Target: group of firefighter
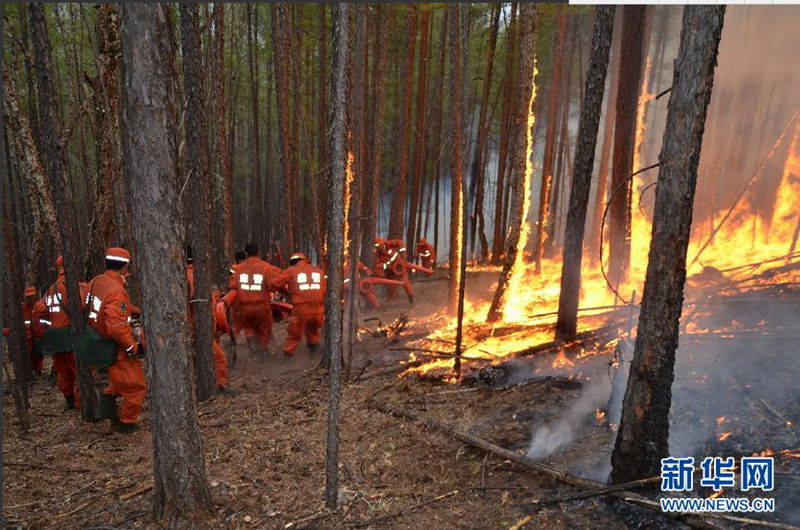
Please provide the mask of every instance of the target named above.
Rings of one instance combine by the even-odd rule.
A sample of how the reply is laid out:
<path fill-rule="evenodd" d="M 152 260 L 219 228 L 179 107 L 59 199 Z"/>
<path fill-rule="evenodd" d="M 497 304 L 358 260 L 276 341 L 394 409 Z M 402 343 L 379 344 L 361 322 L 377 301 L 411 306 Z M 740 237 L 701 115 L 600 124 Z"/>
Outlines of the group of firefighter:
<path fill-rule="evenodd" d="M 130 303 L 127 286 L 131 260 L 130 252 L 123 248 L 111 247 L 105 253 L 105 271 L 88 281 L 78 283 L 86 327 L 74 347 L 67 310 L 67 287 L 63 259 L 59 256 L 54 264 L 58 277 L 39 298 L 36 287 L 25 287 L 22 314 L 32 372 L 40 377 L 44 366 L 44 354 L 52 358 L 51 372 L 56 373 L 56 385 L 64 397 L 66 409 L 81 408 L 75 352 L 92 366 L 92 375 L 100 381 L 100 372 L 108 372 L 107 383 L 102 392 L 98 409 L 98 420 L 109 419 L 114 430 L 125 434 L 135 432 L 147 389 L 142 363 L 146 342 L 139 320 L 142 310 Z M 323 324 L 326 277 L 324 270 L 311 264 L 303 253 L 295 253 L 290 258 L 288 267 L 283 270 L 260 258 L 258 245 L 250 243 L 236 254 L 236 263 L 230 267 L 226 294 L 215 289 L 211 297 L 213 334 L 212 343 L 216 381 L 220 393 L 229 393 L 227 358 L 218 341 L 221 334 L 230 333 L 234 341 L 244 331 L 251 348 L 268 353 L 274 318 L 290 313 L 283 353 L 286 358 L 292 356 L 305 335 L 308 351 L 316 351 L 321 340 L 320 331 Z M 400 240 L 376 238 L 372 270 L 358 261 L 358 291 L 370 307 L 379 307 L 374 292 L 374 284 L 385 284 L 389 302 L 396 297 L 397 287 L 402 286 L 413 304 L 413 293 L 407 270 L 419 270 L 431 275 L 436 263 L 435 249 L 422 238 L 416 248 L 417 266 L 407 261 L 405 244 Z M 187 276 L 189 287 L 189 316 L 194 325 L 194 305 L 208 300 L 196 300 L 194 294 L 194 270 L 191 249 L 187 247 Z M 105 362 L 100 363 L 96 355 L 105 350 Z M 280 296 L 288 297 L 290 303 L 279 301 Z"/>

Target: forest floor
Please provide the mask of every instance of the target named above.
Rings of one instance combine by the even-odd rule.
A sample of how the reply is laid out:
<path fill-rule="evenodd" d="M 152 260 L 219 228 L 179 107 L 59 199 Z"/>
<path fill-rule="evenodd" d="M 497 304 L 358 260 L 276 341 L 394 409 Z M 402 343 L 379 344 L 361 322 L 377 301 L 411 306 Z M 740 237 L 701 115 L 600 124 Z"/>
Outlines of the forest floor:
<path fill-rule="evenodd" d="M 350 378 L 342 384 L 340 434 L 340 509 L 330 512 L 323 511 L 324 472 L 328 387 L 326 372 L 315 368 L 320 357 L 301 346 L 293 360 L 284 360 L 280 354 L 267 358 L 249 351 L 242 336 L 238 345 L 238 359 L 229 376 L 237 396 L 219 395 L 199 405 L 199 417 L 214 505 L 210 514 L 190 526 L 194 528 L 314 528 L 372 527 L 413 528 L 508 528 L 523 517 L 536 500 L 579 492 L 577 489 L 480 451 L 437 431 L 376 410 L 382 403 L 403 409 L 516 450 L 528 446 L 533 424 L 561 413 L 580 391 L 551 377 L 504 389 L 461 386 L 438 379 L 381 372 L 407 357 L 407 353 L 389 350 L 426 331 L 413 325 L 442 309 L 448 283 L 438 276 L 415 284 L 418 300 L 410 307 L 403 294 L 391 305 L 361 314 L 361 323 L 372 316 L 387 322 L 407 313 L 412 322 L 392 345 L 387 338 L 367 335 L 358 343 Z M 142 431 L 127 436 L 110 432 L 109 423 L 84 424 L 76 411 L 62 411 L 62 398 L 44 378 L 30 385 L 32 429 L 21 438 L 10 394 L 3 395 L 3 528 L 152 528 L 152 449 L 147 406 L 141 420 Z M 525 528 L 675 528 L 683 526 L 636 506 L 593 498 L 548 505 L 533 516 Z M 545 461 L 595 479 L 608 472 L 598 457 L 614 438 L 606 425 L 590 422 L 581 426 L 574 442 Z M 470 296 L 489 296 L 496 272 L 470 272 Z M 286 322 L 275 325 L 274 351 L 279 352 L 285 336 Z M 607 370 L 608 357 L 597 356 L 581 369 Z"/>

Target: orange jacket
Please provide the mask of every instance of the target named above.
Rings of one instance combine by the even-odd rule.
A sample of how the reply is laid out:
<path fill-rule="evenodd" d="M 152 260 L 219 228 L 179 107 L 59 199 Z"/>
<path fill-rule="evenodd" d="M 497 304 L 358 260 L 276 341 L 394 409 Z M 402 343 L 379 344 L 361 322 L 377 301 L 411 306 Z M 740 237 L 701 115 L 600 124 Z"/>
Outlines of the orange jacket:
<path fill-rule="evenodd" d="M 416 248 L 416 256 L 419 261 L 424 260 L 435 261 L 436 255 L 433 245 L 425 240 L 420 240 Z"/>
<path fill-rule="evenodd" d="M 229 268 L 228 285 L 228 289 L 231 290 L 236 288 L 237 269 L 240 263 L 233 263 Z"/>
<path fill-rule="evenodd" d="M 301 260 L 283 271 L 272 280 L 270 284 L 274 291 L 286 287 L 290 293 L 290 299 L 293 306 L 292 313 L 296 315 L 324 313 L 324 300 L 326 289 L 326 280 L 322 270 L 312 265 L 305 260 Z"/>
<path fill-rule="evenodd" d="M 251 256 L 235 267 L 235 287 L 236 293 L 233 298 L 236 305 L 248 305 L 269 304 L 271 297 L 270 292 L 272 279 L 281 272 L 279 268 L 275 267 L 255 256 Z"/>
<path fill-rule="evenodd" d="M 137 348 L 130 325 L 130 317 L 132 313 L 132 308 L 126 288 L 124 277 L 115 271 L 108 270 L 97 276 L 86 286 L 85 291 L 82 295 L 84 309 L 88 306 L 88 324 L 93 328 L 103 337 L 115 340 L 118 344 L 121 350 L 125 350 L 128 354 L 135 353 Z"/>
<path fill-rule="evenodd" d="M 70 320 L 67 311 L 67 304 L 68 304 L 65 273 L 61 272 L 55 283 L 50 286 L 40 301 L 43 305 L 43 312 L 39 316 L 39 321 L 44 327 L 57 328 L 70 327 Z"/>

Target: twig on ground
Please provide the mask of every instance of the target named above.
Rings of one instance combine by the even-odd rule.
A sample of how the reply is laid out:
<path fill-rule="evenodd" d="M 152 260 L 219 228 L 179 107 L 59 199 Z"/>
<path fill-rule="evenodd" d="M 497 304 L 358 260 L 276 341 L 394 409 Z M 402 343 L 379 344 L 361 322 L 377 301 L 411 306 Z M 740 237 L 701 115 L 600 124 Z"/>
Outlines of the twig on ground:
<path fill-rule="evenodd" d="M 126 501 L 131 499 L 139 495 L 148 491 L 152 490 L 154 486 L 154 482 L 150 482 L 142 485 L 135 490 L 126 494 L 120 496 L 119 499 L 121 501 Z"/>
<path fill-rule="evenodd" d="M 438 496 L 432 499 L 404 508 L 395 511 L 378 517 L 356 523 L 350 524 L 351 527 L 361 527 L 370 526 L 379 522 L 392 519 L 397 516 L 409 511 L 414 510 L 450 497 L 459 493 L 459 490 L 454 490 Z"/>

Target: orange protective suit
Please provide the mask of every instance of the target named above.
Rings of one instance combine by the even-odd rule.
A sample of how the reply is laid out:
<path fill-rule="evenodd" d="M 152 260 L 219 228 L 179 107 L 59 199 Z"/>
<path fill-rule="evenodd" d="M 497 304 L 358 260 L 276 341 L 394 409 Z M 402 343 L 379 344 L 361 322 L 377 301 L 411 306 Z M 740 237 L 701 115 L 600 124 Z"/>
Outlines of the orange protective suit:
<path fill-rule="evenodd" d="M 34 304 L 30 305 L 25 302 L 22 306 L 22 311 L 26 336 L 27 345 L 31 367 L 34 372 L 41 373 L 43 369 L 43 356 L 34 354 L 33 339 L 39 337 L 34 332 L 40 328 L 35 322 L 34 318 L 36 314 L 44 313 L 44 306 L 38 299 Z"/>
<path fill-rule="evenodd" d="M 273 318 L 270 303 L 271 298 L 270 287 L 272 279 L 280 273 L 280 269 L 275 267 L 255 256 L 250 256 L 235 267 L 235 288 L 225 297 L 225 301 L 235 309 L 237 324 L 243 328 L 248 339 L 256 337 L 261 348 L 267 348 L 272 335 Z"/>
<path fill-rule="evenodd" d="M 391 239 L 386 241 L 386 246 L 388 254 L 388 260 L 384 265 L 386 272 L 386 278 L 398 280 L 403 282 L 403 287 L 410 300 L 413 300 L 414 293 L 410 283 L 407 270 L 404 269 L 400 276 L 391 271 L 393 264 L 399 260 L 405 260 L 406 256 L 406 249 L 405 244 L 402 240 L 396 239 Z M 387 285 L 387 300 L 391 301 L 396 297 L 397 291 L 397 286 L 393 285 Z"/>
<path fill-rule="evenodd" d="M 227 358 L 224 352 L 218 343 L 216 331 L 217 329 L 217 317 L 215 309 L 217 304 L 218 293 L 213 291 L 211 300 L 212 314 L 212 328 L 213 332 L 212 347 L 217 385 L 224 387 L 228 384 L 228 375 Z M 190 295 L 190 318 L 192 327 L 194 328 L 194 316 L 193 305 L 191 301 L 194 297 L 194 275 L 193 264 L 187 265 L 187 277 L 189 285 Z"/>
<path fill-rule="evenodd" d="M 435 249 L 432 244 L 425 240 L 425 238 L 421 238 L 418 242 L 416 249 L 416 257 L 419 263 L 424 267 L 431 270 L 435 270 L 436 260 L 436 254 Z"/>
<path fill-rule="evenodd" d="M 290 299 L 293 306 L 291 315 L 287 329 L 287 336 L 283 351 L 287 355 L 292 355 L 305 334 L 309 348 L 313 348 L 321 341 L 320 330 L 324 321 L 324 300 L 326 288 L 326 282 L 324 274 L 321 269 L 310 264 L 303 254 L 295 254 L 290 259 L 290 263 L 299 257 L 299 261 L 283 271 L 271 281 L 271 289 L 276 290 L 286 288 L 290 294 Z"/>
<path fill-rule="evenodd" d="M 57 265 L 59 274 L 56 282 L 49 287 L 37 305 L 39 309 L 34 311 L 34 319 L 37 320 L 43 332 L 46 328 L 55 329 L 69 327 L 71 323 L 66 310 L 68 302 L 66 284 L 66 276 L 58 258 Z M 74 396 L 75 407 L 80 408 L 80 400 L 76 362 L 72 351 L 52 353 L 52 369 L 57 373 L 57 387 L 64 397 Z"/>
<path fill-rule="evenodd" d="M 118 345 L 116 361 L 108 369 L 110 382 L 103 392 L 106 395 L 116 395 L 124 398 L 119 413 L 119 422 L 128 424 L 134 423 L 140 414 L 147 391 L 147 385 L 140 360 L 134 357 L 138 348 L 134 340 L 129 320 L 132 308 L 125 285 L 125 278 L 117 271 L 107 270 L 102 274 L 95 276 L 85 289 L 83 300 L 89 311 L 88 325 L 92 327 L 103 337 L 115 340 Z"/>

